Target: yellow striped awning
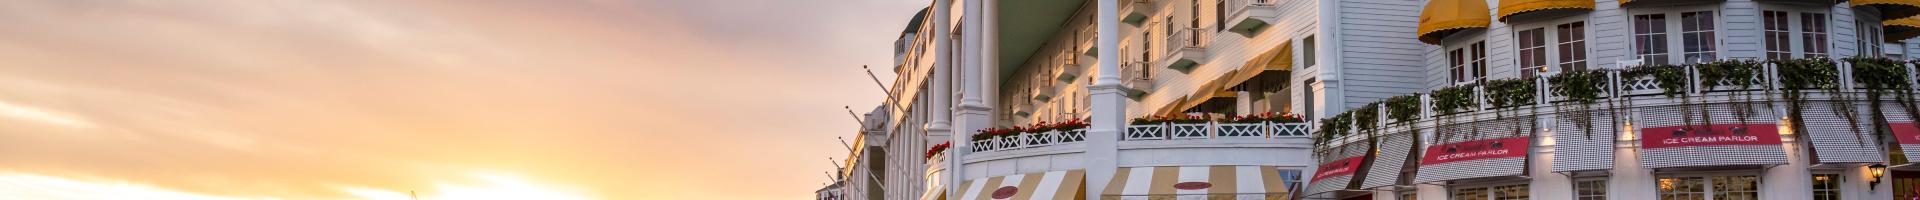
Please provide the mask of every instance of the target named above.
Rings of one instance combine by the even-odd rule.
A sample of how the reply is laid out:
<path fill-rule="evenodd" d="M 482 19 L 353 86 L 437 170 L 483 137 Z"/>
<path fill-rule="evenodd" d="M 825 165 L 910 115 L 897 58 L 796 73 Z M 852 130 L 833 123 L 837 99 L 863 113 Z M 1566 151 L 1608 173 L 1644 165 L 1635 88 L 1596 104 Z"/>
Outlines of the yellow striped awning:
<path fill-rule="evenodd" d="M 1179 113 L 1185 108 L 1181 107 L 1184 106 L 1187 99 L 1183 98 L 1176 99 L 1168 104 L 1163 106 L 1157 111 L 1153 114 L 1163 116 L 1175 114 Z"/>
<path fill-rule="evenodd" d="M 1291 70 L 1292 64 L 1292 53 L 1291 42 L 1287 41 L 1249 60 L 1243 67 L 1224 82 L 1222 88 L 1231 88 L 1239 85 L 1258 76 L 1263 73 L 1278 71 L 1283 72 Z"/>
<path fill-rule="evenodd" d="M 1478 0 L 1431 0 L 1425 6 L 1418 21 L 1417 36 L 1420 41 L 1429 44 L 1439 44 L 1446 36 L 1459 31 L 1477 28 L 1486 28 L 1490 24 L 1491 18 L 1488 12 L 1488 8 L 1484 1 Z"/>
<path fill-rule="evenodd" d="M 1102 193 L 1101 199 L 1288 199 L 1291 189 L 1282 174 L 1296 176 L 1300 173 L 1296 170 L 1283 171 L 1273 166 L 1162 166 L 1160 167 L 1123 167 L 1118 169 L 1109 183 Z"/>
<path fill-rule="evenodd" d="M 1224 85 L 1226 81 L 1240 71 L 1231 71 L 1197 88 L 1193 94 L 1188 95 L 1185 102 L 1178 109 L 1183 111 L 1205 103 L 1214 98 L 1233 97 L 1237 97 L 1237 92 L 1226 91 Z"/>
<path fill-rule="evenodd" d="M 1850 0 L 1851 6 L 1855 7 L 1870 6 L 1881 12 L 1881 19 L 1900 19 L 1920 15 L 1920 0 Z"/>
<path fill-rule="evenodd" d="M 1920 35 L 1920 17 L 1910 17 L 1904 18 L 1884 21 L 1884 32 L 1887 42 L 1895 42 L 1913 38 Z"/>
<path fill-rule="evenodd" d="M 929 191 L 923 194 L 918 200 L 946 200 L 945 190 L 944 186 L 939 186 L 929 186 Z"/>
<path fill-rule="evenodd" d="M 1498 9 L 1498 17 L 1500 21 L 1506 21 L 1511 16 L 1527 13 L 1533 13 L 1541 11 L 1592 11 L 1595 7 L 1595 1 L 1589 0 L 1501 0 Z"/>
<path fill-rule="evenodd" d="M 1029 173 L 969 180 L 961 185 L 964 189 L 960 200 L 1020 200 L 1043 199 L 1084 199 L 1084 170 L 1070 170 L 1068 171 L 1056 171 Z"/>

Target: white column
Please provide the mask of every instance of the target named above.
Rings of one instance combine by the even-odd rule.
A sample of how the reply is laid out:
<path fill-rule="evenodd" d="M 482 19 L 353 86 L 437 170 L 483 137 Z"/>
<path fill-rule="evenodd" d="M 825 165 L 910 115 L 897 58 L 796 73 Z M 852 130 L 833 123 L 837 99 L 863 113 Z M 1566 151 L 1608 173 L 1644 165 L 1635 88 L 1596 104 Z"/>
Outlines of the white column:
<path fill-rule="evenodd" d="M 1089 88 L 1090 100 L 1091 127 L 1086 138 L 1086 184 L 1087 200 L 1098 200 L 1117 169 L 1117 142 L 1126 116 L 1125 99 L 1119 75 L 1119 53 L 1120 25 L 1119 0 L 1098 0 L 1096 20 L 1097 32 L 1097 56 L 1098 68 L 1094 82 Z"/>
<path fill-rule="evenodd" d="M 930 122 L 926 130 L 930 147 L 942 140 L 953 142 L 944 157 L 948 159 L 940 176 L 946 191 L 949 199 L 959 199 L 952 194 L 958 194 L 960 181 L 956 169 L 959 162 L 953 162 L 963 151 L 965 138 L 961 135 L 952 133 L 950 122 L 952 105 L 951 104 L 953 90 L 951 82 L 956 71 L 952 68 L 960 65 L 954 64 L 952 57 L 953 49 L 950 35 L 952 5 L 952 0 L 935 0 L 931 9 L 933 25 L 932 31 L 935 60 L 932 72 L 932 80 L 928 89 L 930 105 L 926 111 L 930 112 Z M 939 191 L 929 188 L 929 192 Z"/>
<path fill-rule="evenodd" d="M 981 43 L 980 70 L 982 71 L 980 84 L 982 84 L 981 96 L 988 111 L 988 127 L 998 124 L 997 109 L 1006 105 L 1001 105 L 1000 76 L 999 78 L 1001 64 L 999 48 L 1000 44 L 999 32 L 998 0 L 980 0 L 984 6 L 982 10 L 982 26 Z"/>
<path fill-rule="evenodd" d="M 987 34 L 983 31 L 985 20 L 983 20 L 985 3 L 980 0 L 963 0 L 965 13 L 962 17 L 960 60 L 955 63 L 958 78 L 951 81 L 961 87 L 959 106 L 954 107 L 953 128 L 954 145 L 950 151 L 955 153 L 947 160 L 948 186 L 948 199 L 962 199 L 960 194 L 965 186 L 960 185 L 964 180 L 964 160 L 966 153 L 972 150 L 972 145 L 966 136 L 989 126 L 991 108 L 987 107 L 983 94 L 982 74 L 984 65 L 982 61 L 982 36 Z"/>

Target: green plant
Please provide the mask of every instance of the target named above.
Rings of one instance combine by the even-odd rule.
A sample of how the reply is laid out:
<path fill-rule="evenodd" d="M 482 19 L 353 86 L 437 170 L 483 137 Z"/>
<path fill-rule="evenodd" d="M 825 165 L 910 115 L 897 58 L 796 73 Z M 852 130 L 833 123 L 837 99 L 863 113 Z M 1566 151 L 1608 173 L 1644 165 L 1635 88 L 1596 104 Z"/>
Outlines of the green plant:
<path fill-rule="evenodd" d="M 1375 131 L 1379 128 L 1379 110 L 1381 102 L 1373 102 L 1351 111 L 1353 114 L 1355 125 L 1357 130 L 1362 133 L 1371 133 Z"/>
<path fill-rule="evenodd" d="M 1820 58 L 1808 58 L 1777 61 L 1776 71 L 1779 75 L 1782 93 L 1782 97 L 1786 99 L 1788 104 L 1788 113 L 1792 119 L 1793 126 L 1797 132 L 1804 132 L 1804 112 L 1810 90 L 1826 91 L 1831 98 L 1839 98 L 1844 99 L 1846 95 L 1840 94 L 1839 71 L 1834 62 L 1828 59 Z M 1848 119 L 1850 124 L 1858 124 L 1857 118 L 1849 114 L 1842 114 L 1843 117 Z M 1852 108 L 1835 107 L 1835 112 L 1842 113 L 1852 113 Z M 1858 135 L 1861 131 L 1857 127 L 1852 130 Z M 1849 102 L 1831 102 L 1838 104 L 1852 104 Z"/>
<path fill-rule="evenodd" d="M 1410 127 L 1416 119 L 1420 113 L 1419 106 L 1419 93 L 1397 96 L 1387 99 L 1385 103 L 1388 117 L 1396 123 L 1404 124 Z"/>
<path fill-rule="evenodd" d="M 1894 96 L 1894 101 L 1905 109 L 1911 120 L 1920 118 L 1913 118 L 1916 114 L 1912 112 L 1915 108 L 1913 89 L 1913 85 L 1907 78 L 1908 71 L 1902 62 L 1884 58 L 1849 58 L 1849 62 L 1853 63 L 1852 75 L 1854 80 L 1864 86 L 1870 110 L 1875 114 L 1873 119 L 1876 124 L 1886 124 L 1882 103 L 1885 96 Z"/>
<path fill-rule="evenodd" d="M 1700 79 L 1699 83 L 1703 90 L 1714 88 L 1723 84 L 1730 84 L 1736 88 L 1733 95 L 1727 95 L 1728 100 L 1738 107 L 1731 109 L 1738 120 L 1743 124 L 1754 114 L 1758 112 L 1750 104 L 1752 100 L 1751 89 L 1755 86 L 1762 84 L 1759 74 L 1764 70 L 1758 62 L 1741 60 L 1730 60 L 1698 64 L 1694 67 Z M 1708 109 L 1701 112 L 1706 116 L 1713 116 L 1712 110 Z M 1705 122 L 1712 124 L 1711 117 Z"/>
<path fill-rule="evenodd" d="M 1639 78 L 1648 77 L 1653 78 L 1658 87 L 1662 89 L 1662 94 L 1670 98 L 1685 94 L 1687 76 L 1684 70 L 1680 67 L 1672 65 L 1647 65 L 1630 68 L 1621 72 L 1622 81 L 1621 85 L 1628 85 L 1627 81 Z"/>
<path fill-rule="evenodd" d="M 1492 107 L 1497 108 L 1508 108 L 1525 105 L 1533 104 L 1537 95 L 1536 85 L 1533 79 L 1505 79 L 1497 80 L 1487 81 L 1484 89 L 1487 96 Z"/>
<path fill-rule="evenodd" d="M 1578 112 L 1573 112 L 1569 119 L 1573 120 L 1576 124 L 1583 127 L 1585 136 L 1590 139 L 1593 132 L 1592 114 L 1588 114 L 1592 105 L 1601 98 L 1601 92 L 1605 87 L 1606 71 L 1579 70 L 1562 73 L 1549 78 L 1548 82 L 1552 88 L 1556 88 L 1565 99 L 1554 104 L 1558 110 L 1564 112 L 1572 109 L 1568 108 L 1578 106 Z"/>
<path fill-rule="evenodd" d="M 1351 128 L 1351 111 L 1339 114 L 1332 117 L 1321 120 L 1321 124 L 1318 131 L 1320 136 L 1315 139 L 1316 146 L 1323 144 L 1327 141 L 1335 138 L 1347 135 Z"/>
<path fill-rule="evenodd" d="M 1456 86 L 1444 88 L 1433 91 L 1431 96 L 1433 100 L 1433 108 L 1437 115 L 1448 115 L 1455 114 L 1466 111 L 1466 109 L 1475 106 L 1476 102 L 1473 101 L 1473 87 L 1470 85 Z"/>

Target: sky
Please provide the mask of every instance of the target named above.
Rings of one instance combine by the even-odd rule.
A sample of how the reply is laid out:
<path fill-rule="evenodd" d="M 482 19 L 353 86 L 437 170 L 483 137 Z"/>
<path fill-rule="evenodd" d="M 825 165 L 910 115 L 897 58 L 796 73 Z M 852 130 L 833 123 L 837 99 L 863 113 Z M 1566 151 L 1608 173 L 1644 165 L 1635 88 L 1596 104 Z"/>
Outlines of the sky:
<path fill-rule="evenodd" d="M 827 180 L 825 173 L 834 169 L 827 159 L 847 156 L 836 136 L 851 137 L 857 126 L 842 107 L 873 108 L 884 96 L 858 66 L 890 66 L 892 41 L 926 0 L 497 0 L 493 1 L 293 0 L 0 0 L 0 199 L 410 199 L 413 192 L 423 199 L 806 199 Z"/>

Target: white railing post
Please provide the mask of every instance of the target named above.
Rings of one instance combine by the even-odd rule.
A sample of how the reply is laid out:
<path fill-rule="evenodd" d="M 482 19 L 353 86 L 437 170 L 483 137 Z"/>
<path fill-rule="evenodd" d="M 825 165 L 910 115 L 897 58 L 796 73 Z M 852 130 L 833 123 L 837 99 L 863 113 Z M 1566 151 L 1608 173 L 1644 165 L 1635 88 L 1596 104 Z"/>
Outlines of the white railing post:
<path fill-rule="evenodd" d="M 1839 86 L 1843 92 L 1854 92 L 1855 88 L 1855 84 L 1852 75 L 1853 67 L 1851 63 L 1844 60 L 1840 60 L 1836 66 L 1838 66 L 1838 74 Z"/>
<path fill-rule="evenodd" d="M 1692 94 L 1701 94 L 1703 89 L 1700 88 L 1701 84 L 1698 77 L 1697 68 L 1695 65 L 1687 65 L 1689 66 L 1684 66 L 1683 71 L 1687 76 L 1687 80 L 1685 81 L 1687 88 L 1685 92 Z"/>

